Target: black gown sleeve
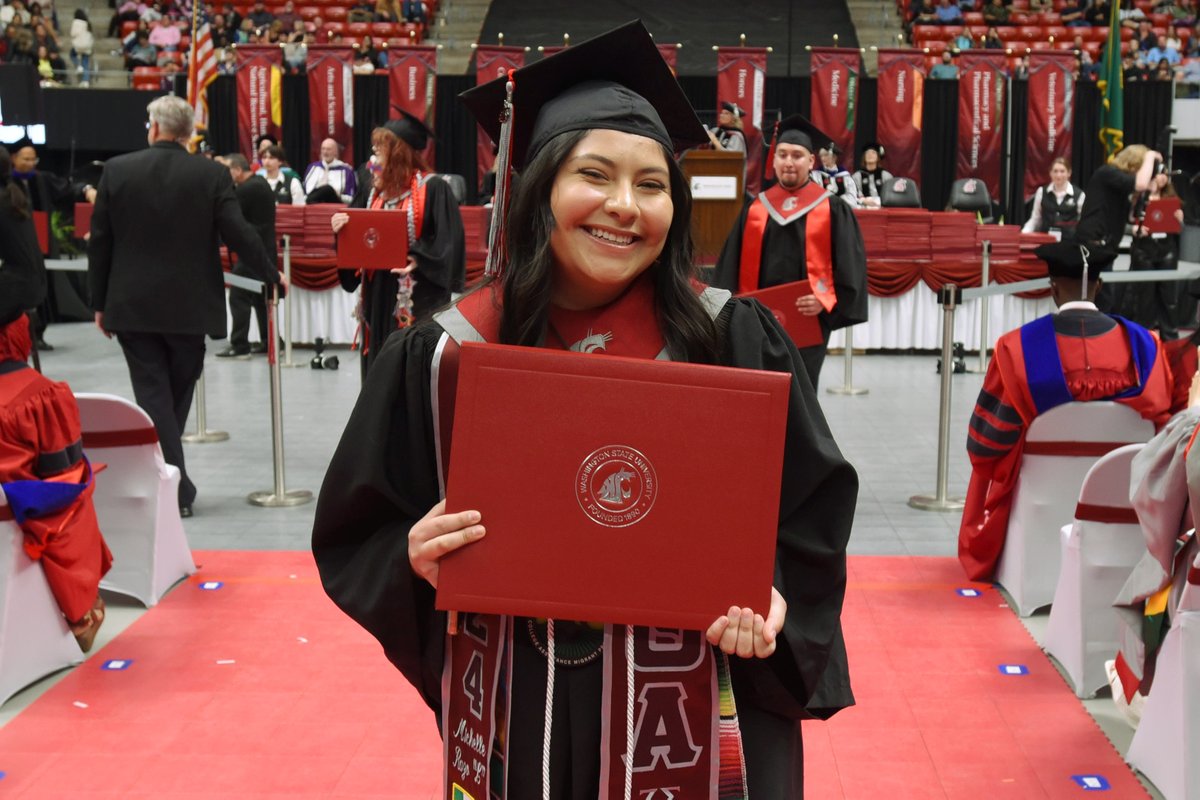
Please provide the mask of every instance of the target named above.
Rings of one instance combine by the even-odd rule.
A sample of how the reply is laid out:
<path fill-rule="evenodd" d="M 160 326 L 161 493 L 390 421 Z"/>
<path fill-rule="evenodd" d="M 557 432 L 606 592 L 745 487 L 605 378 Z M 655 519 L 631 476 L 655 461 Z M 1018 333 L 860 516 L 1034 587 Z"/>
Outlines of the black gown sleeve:
<path fill-rule="evenodd" d="M 722 312 L 728 320 L 725 362 L 733 366 L 791 373 L 793 377 L 790 393 L 777 542 L 775 585 L 787 602 L 787 616 L 774 654 L 766 659 L 730 658 L 737 703 L 747 702 L 774 714 L 795 718 L 825 718 L 853 703 L 840 618 L 846 585 L 846 550 L 857 500 L 858 477 L 834 441 L 797 350 L 770 313 L 759 304 L 735 299 Z"/>
<path fill-rule="evenodd" d="M 837 300 L 835 307 L 824 316 L 828 326 L 832 330 L 846 327 L 867 321 L 867 266 L 864 242 L 853 210 L 845 203 L 831 203 L 833 264 L 835 289 Z"/>
<path fill-rule="evenodd" d="M 417 242 L 410 244 L 409 253 L 417 262 L 416 276 L 418 280 L 424 279 L 442 289 L 450 291 L 461 291 L 465 280 L 465 235 L 461 215 L 448 183 L 435 175 L 427 183 L 424 214 L 421 235 Z"/>
<path fill-rule="evenodd" d="M 442 663 L 446 615 L 434 610 L 435 589 L 412 572 L 407 553 L 408 530 L 439 501 L 430 383 L 430 363 L 441 329 L 434 323 L 407 329 L 404 334 L 391 337 L 371 368 L 328 470 L 320 492 L 312 537 L 313 551 L 324 588 L 333 601 L 379 641 L 386 655 L 436 712 L 440 707 Z"/>
<path fill-rule="evenodd" d="M 739 279 L 742 242 L 742 237 L 745 227 L 748 211 L 751 203 L 746 203 L 740 213 L 738 219 L 727 237 L 715 267 L 712 285 L 718 288 L 726 289 L 736 293 L 739 288 Z"/>

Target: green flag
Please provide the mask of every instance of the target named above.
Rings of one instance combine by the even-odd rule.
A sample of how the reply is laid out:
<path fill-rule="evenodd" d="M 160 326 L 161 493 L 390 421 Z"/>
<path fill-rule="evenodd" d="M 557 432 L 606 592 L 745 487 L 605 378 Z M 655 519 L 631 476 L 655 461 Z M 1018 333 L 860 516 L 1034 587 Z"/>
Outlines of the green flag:
<path fill-rule="evenodd" d="M 1105 149 L 1106 159 L 1123 148 L 1123 73 L 1121 55 L 1121 30 L 1119 13 L 1121 2 L 1113 2 L 1110 10 L 1109 33 L 1102 61 L 1100 78 L 1098 84 L 1102 94 L 1102 104 L 1099 136 Z"/>

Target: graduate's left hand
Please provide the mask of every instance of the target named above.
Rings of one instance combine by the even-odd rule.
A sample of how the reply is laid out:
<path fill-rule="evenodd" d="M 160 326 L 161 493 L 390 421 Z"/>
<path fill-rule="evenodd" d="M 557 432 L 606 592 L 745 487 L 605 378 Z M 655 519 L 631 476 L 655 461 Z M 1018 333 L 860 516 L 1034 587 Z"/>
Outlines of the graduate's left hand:
<path fill-rule="evenodd" d="M 395 268 L 390 270 L 391 273 L 398 276 L 403 276 L 411 274 L 416 269 L 417 265 L 415 259 L 409 255 L 405 268 Z"/>
<path fill-rule="evenodd" d="M 782 628 L 787 608 L 786 602 L 778 590 L 772 587 L 770 610 L 765 619 L 748 608 L 731 607 L 728 613 L 717 619 L 707 631 L 707 638 L 711 645 L 718 646 L 725 654 L 748 658 L 767 658 L 775 652 L 777 635 Z"/>
<path fill-rule="evenodd" d="M 823 309 L 823 307 L 818 299 L 813 295 L 809 294 L 798 297 L 796 301 L 796 307 L 802 315 L 809 316 L 817 316 Z"/>

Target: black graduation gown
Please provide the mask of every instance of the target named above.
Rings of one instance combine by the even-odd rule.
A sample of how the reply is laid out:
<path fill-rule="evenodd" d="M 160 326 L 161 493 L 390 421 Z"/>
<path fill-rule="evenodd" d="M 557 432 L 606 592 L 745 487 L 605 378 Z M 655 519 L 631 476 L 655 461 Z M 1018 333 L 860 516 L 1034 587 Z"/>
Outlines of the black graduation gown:
<path fill-rule="evenodd" d="M 845 202 L 831 202 L 831 240 L 834 284 L 837 302 L 833 310 L 819 315 L 826 343 L 830 331 L 867 321 L 867 280 L 865 247 L 853 210 Z M 768 216 L 763 238 L 762 257 L 758 288 L 766 288 L 807 278 L 805 247 L 806 217 L 782 227 Z M 754 201 L 750 201 L 743 208 L 738 220 L 725 242 L 714 272 L 713 285 L 736 292 L 738 288 L 743 237 L 748 212 Z M 800 351 L 812 384 L 816 385 L 825 354 L 825 345 L 804 348 Z"/>
<path fill-rule="evenodd" d="M 444 180 L 434 176 L 427 181 L 423 224 L 418 241 L 410 243 L 409 252 L 416 260 L 417 267 L 413 274 L 416 284 L 413 294 L 414 317 L 418 321 L 428 318 L 430 314 L 450 302 L 452 292 L 462 291 L 465 278 L 465 237 L 460 211 L 450 188 Z M 385 270 L 372 272 L 364 283 L 362 297 L 363 312 L 369 331 L 368 348 L 361 360 L 363 375 L 369 370 L 386 339 L 397 327 L 395 316 L 398 277 Z M 361 280 L 354 270 L 339 270 L 339 277 L 342 287 L 352 292 L 358 289 Z M 369 193 L 357 195 L 351 207 L 365 207 Z"/>
<path fill-rule="evenodd" d="M 432 356 L 443 329 L 432 320 L 391 338 L 370 371 L 327 474 L 318 500 L 312 546 L 325 590 L 338 605 L 379 640 L 388 658 L 420 693 L 439 720 L 446 614 L 434 611 L 434 590 L 411 571 L 407 553 L 408 530 L 440 499 L 430 389 Z M 765 660 L 731 658 L 731 671 L 744 739 L 750 795 L 755 800 L 793 800 L 802 796 L 801 718 L 825 718 L 853 703 L 840 619 L 846 579 L 845 553 L 857 496 L 858 476 L 837 449 L 809 381 L 795 376 L 791 385 L 782 486 L 775 584 L 789 605 L 776 654 Z M 756 303 L 734 299 L 726 305 L 717 324 L 726 334 L 723 362 L 736 366 L 804 375 L 797 351 L 771 315 Z M 559 740 L 570 727 L 570 749 L 595 763 L 575 774 L 599 769 L 601 671 L 596 664 L 556 670 L 555 753 L 569 745 Z M 546 675 L 535 665 L 514 678 L 513 709 L 526 709 L 533 717 L 512 726 L 510 775 L 519 772 L 531 780 L 540 775 L 541 725 Z M 595 784 L 568 789 L 556 781 L 554 798 L 595 798 Z M 517 669 L 522 663 L 521 622 L 517 621 Z M 572 715 L 559 712 L 564 702 L 572 702 Z M 580 708 L 598 709 L 589 714 L 577 713 Z"/>

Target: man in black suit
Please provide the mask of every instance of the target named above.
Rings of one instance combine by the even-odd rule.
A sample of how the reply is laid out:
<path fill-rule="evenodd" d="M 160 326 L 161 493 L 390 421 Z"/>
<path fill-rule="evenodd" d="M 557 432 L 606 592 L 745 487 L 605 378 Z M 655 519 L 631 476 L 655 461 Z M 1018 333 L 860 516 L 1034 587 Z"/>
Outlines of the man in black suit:
<path fill-rule="evenodd" d="M 243 218 L 228 170 L 206 158 L 190 155 L 183 146 L 193 131 L 193 111 L 183 99 L 164 95 L 148 104 L 150 148 L 108 160 L 98 190 L 91 228 L 88 278 L 96 325 L 107 336 L 115 334 L 125 354 L 137 402 L 154 421 L 166 461 L 180 468 L 179 504 L 182 515 L 191 516 L 196 490 L 186 473 L 181 439 L 205 353 L 204 335 L 220 340 L 226 333 L 225 296 L 219 253 L 219 238 L 239 255 L 252 276 L 269 283 L 281 282 L 256 232 Z"/>
<path fill-rule="evenodd" d="M 272 263 L 277 264 L 277 252 L 275 230 L 275 196 L 265 178 L 252 172 L 248 161 L 241 153 L 234 153 L 217 159 L 230 170 L 235 189 L 236 197 L 246 220 L 257 232 Z M 233 287 L 229 291 L 229 304 L 231 319 L 230 346 L 216 354 L 220 358 L 248 358 L 251 353 L 265 353 L 268 339 L 266 303 L 263 294 Z M 260 341 L 250 344 L 248 338 L 252 308 L 256 316 Z M 238 259 L 232 270 L 234 274 L 254 278 L 255 274 Z"/>

